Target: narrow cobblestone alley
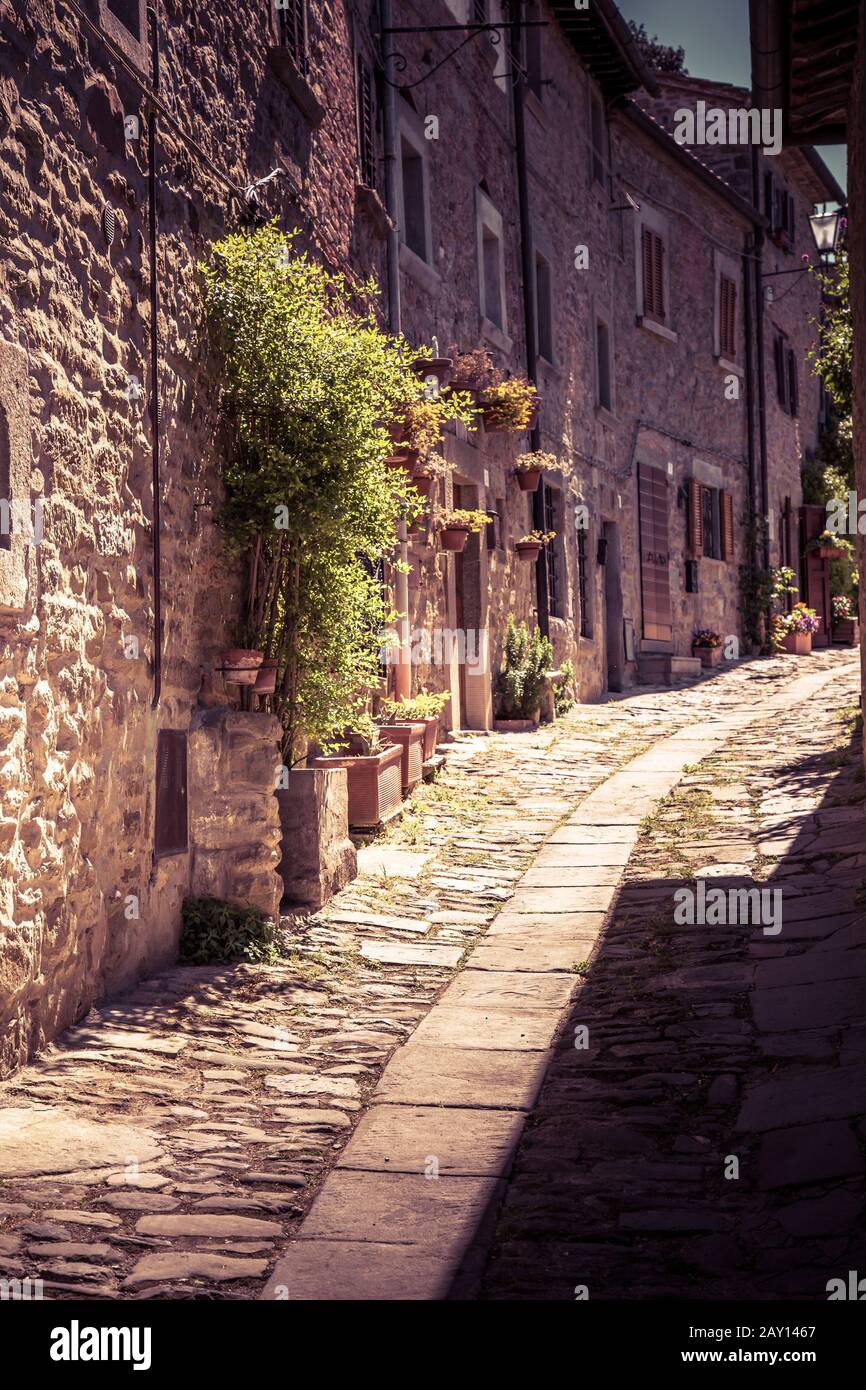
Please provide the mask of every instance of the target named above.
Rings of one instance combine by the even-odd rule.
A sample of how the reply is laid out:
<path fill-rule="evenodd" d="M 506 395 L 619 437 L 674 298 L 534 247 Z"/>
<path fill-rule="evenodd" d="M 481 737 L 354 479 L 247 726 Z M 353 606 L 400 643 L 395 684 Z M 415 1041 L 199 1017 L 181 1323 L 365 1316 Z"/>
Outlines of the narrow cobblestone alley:
<path fill-rule="evenodd" d="M 418 1213 L 479 1181 L 466 1210 L 456 1202 L 447 1261 L 428 1271 L 415 1296 L 443 1296 L 483 1206 L 502 1195 L 501 1183 L 547 1062 L 550 1039 L 576 985 L 579 989 L 516 1158 L 481 1296 L 491 1298 L 573 1297 L 579 1283 L 594 1297 L 635 1298 L 700 1290 L 714 1296 L 808 1294 L 854 1259 L 856 1219 L 862 1207 L 860 1143 L 852 1109 L 863 1088 L 862 926 L 856 912 L 863 785 L 851 740 L 856 708 L 856 652 L 822 651 L 804 663 L 788 656 L 741 664 L 685 689 L 648 689 L 586 707 L 536 734 L 456 740 L 441 780 L 420 790 L 401 823 L 362 853 L 362 876 L 314 918 L 284 920 L 287 954 L 282 965 L 171 969 L 98 1009 L 0 1088 L 0 1275 L 42 1277 L 49 1298 L 254 1298 L 297 1256 L 290 1297 L 323 1297 L 311 1259 L 332 1241 L 306 1238 L 326 1228 L 333 1183 L 358 1186 L 349 1245 L 362 1248 L 376 1222 L 362 1195 L 403 1172 Z M 625 834 L 588 835 L 589 852 L 562 854 L 585 800 L 670 736 L 748 718 L 758 722 L 699 764 L 663 774 L 679 786 L 648 816 L 629 862 Z M 463 1127 L 473 1105 L 492 1147 L 479 1168 L 452 1163 L 440 1143 L 441 1183 L 426 1182 L 424 1141 L 402 1166 L 392 1121 L 415 1119 L 398 1087 L 412 1057 L 422 1092 L 437 1064 L 460 1096 L 432 1098 Z M 759 881 L 784 887 L 784 927 L 779 937 L 728 927 L 673 927 L 670 897 L 685 878 L 705 869 L 717 884 Z M 461 983 L 470 1007 L 479 976 L 502 988 L 524 967 L 529 1007 L 515 991 L 512 1015 L 479 1014 L 463 1091 L 460 1048 L 439 1045 L 445 986 Z M 387 1297 L 373 1277 L 361 1290 L 336 1271 L 329 1297 Z M 613 894 L 626 875 L 608 930 L 594 894 Z M 728 1153 L 740 1157 L 740 1180 L 725 1181 L 720 1165 Z M 483 1117 L 485 1078 L 499 1089 L 496 1113 Z M 812 697 L 796 698 L 805 676 L 823 684 Z M 575 1026 L 589 1028 L 589 1049 L 574 1049 Z M 385 1251 L 401 1242 L 378 1231 Z"/>

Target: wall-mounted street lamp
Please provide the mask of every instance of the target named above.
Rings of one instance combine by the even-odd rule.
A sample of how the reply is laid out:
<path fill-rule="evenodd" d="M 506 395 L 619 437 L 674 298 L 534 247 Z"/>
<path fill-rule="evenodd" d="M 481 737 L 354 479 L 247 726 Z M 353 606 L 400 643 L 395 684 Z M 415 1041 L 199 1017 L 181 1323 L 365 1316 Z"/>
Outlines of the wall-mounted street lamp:
<path fill-rule="evenodd" d="M 829 212 L 815 213 L 810 216 L 809 221 L 819 258 L 823 264 L 827 263 L 836 250 L 840 232 L 845 220 L 845 208 L 838 208 Z M 760 279 L 765 280 L 787 275 L 800 275 L 806 273 L 811 267 L 811 263 L 804 254 L 804 264 L 794 269 L 763 273 Z M 763 289 L 763 296 L 765 303 L 770 304 L 775 300 L 775 294 L 772 286 L 766 284 Z"/>

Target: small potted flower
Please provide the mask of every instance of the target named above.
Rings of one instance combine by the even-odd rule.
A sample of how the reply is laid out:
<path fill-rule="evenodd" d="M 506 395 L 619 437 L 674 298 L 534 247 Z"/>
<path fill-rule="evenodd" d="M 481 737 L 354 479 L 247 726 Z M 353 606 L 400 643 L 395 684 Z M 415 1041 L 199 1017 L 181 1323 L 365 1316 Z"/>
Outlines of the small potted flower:
<path fill-rule="evenodd" d="M 463 551 L 470 534 L 478 533 L 488 523 L 489 518 L 486 512 L 477 510 L 453 509 L 444 513 L 441 520 L 440 541 L 443 550 L 459 553 Z"/>
<path fill-rule="evenodd" d="M 543 473 L 556 467 L 558 462 L 555 455 L 541 451 L 534 451 L 521 455 L 515 462 L 515 473 L 520 490 L 526 492 L 534 492 L 538 489 Z"/>
<path fill-rule="evenodd" d="M 702 666 L 711 668 L 719 665 L 722 658 L 722 639 L 720 635 L 711 629 L 701 629 L 694 632 L 692 644 L 692 656 L 700 659 Z"/>
<path fill-rule="evenodd" d="M 801 655 L 809 654 L 812 649 L 812 636 L 820 629 L 821 621 L 814 609 L 809 608 L 803 601 L 795 604 L 790 614 L 777 615 L 774 624 L 774 635 L 782 649 L 792 654 Z"/>
<path fill-rule="evenodd" d="M 462 354 L 454 345 L 448 350 L 452 363 L 450 385 L 451 391 L 458 390 L 464 391 L 477 398 L 480 392 L 487 387 L 499 384 L 502 380 L 502 374 L 493 364 L 489 353 L 480 346 Z"/>
<path fill-rule="evenodd" d="M 527 563 L 536 561 L 541 551 L 542 547 L 550 543 L 555 537 L 556 533 L 552 531 L 544 532 L 535 530 L 522 537 L 514 545 L 519 558 Z"/>
<path fill-rule="evenodd" d="M 826 560 L 842 558 L 850 547 L 841 542 L 840 537 L 826 530 L 818 536 L 809 541 L 806 547 L 807 551 L 815 554 L 819 559 Z"/>
<path fill-rule="evenodd" d="M 506 378 L 498 383 L 486 386 L 480 392 L 478 398 L 486 432 L 510 432 L 521 433 L 532 429 L 537 422 L 538 410 L 537 388 L 526 377 L 518 375 Z"/>
<path fill-rule="evenodd" d="M 859 624 L 852 601 L 847 595 L 835 595 L 831 602 L 834 643 L 855 646 L 859 641 Z"/>
<path fill-rule="evenodd" d="M 442 358 L 438 356 L 438 343 L 434 337 L 430 356 L 420 356 L 414 359 L 410 364 L 413 371 L 425 382 L 425 386 L 429 387 L 431 396 L 435 399 L 439 392 L 447 386 L 451 376 L 453 365 L 453 359 L 449 357 Z"/>

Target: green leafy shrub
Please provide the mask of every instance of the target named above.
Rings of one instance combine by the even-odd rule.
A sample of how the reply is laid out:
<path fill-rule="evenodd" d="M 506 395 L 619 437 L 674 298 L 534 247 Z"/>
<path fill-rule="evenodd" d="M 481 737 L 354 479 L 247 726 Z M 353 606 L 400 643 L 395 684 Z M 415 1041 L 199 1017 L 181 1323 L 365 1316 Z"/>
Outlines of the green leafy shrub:
<path fill-rule="evenodd" d="M 268 963 L 277 960 L 280 954 L 278 944 L 279 934 L 277 925 L 257 908 L 237 906 L 217 898 L 185 898 L 182 907 L 182 929 L 179 952 L 181 962 L 192 965 L 223 964 L 238 962 Z"/>
<path fill-rule="evenodd" d="M 515 624 L 513 616 L 509 616 L 502 666 L 497 683 L 497 696 L 500 719 L 530 719 L 535 717 L 539 708 L 544 683 L 553 658 L 552 643 L 536 629 L 530 636 L 526 623 Z"/>
<path fill-rule="evenodd" d="M 561 716 L 567 713 L 575 704 L 575 675 L 574 666 L 572 660 L 566 660 L 560 664 L 560 679 L 557 683 L 554 690 L 554 708 L 556 716 Z"/>

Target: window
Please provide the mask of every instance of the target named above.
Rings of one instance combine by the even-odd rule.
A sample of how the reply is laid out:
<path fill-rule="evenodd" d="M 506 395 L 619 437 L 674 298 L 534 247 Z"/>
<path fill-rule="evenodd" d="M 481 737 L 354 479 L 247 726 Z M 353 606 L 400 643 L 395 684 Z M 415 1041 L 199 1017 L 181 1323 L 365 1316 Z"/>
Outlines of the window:
<path fill-rule="evenodd" d="M 359 178 L 362 185 L 373 189 L 377 188 L 377 173 L 375 143 L 374 85 L 372 70 L 364 58 L 358 53 L 356 73 L 356 100 Z"/>
<path fill-rule="evenodd" d="M 477 192 L 478 246 L 478 260 L 481 314 L 488 325 L 504 334 L 506 330 L 503 223 L 501 216 L 484 190 L 480 188 Z"/>
<path fill-rule="evenodd" d="M 552 363 L 554 359 L 552 286 L 550 264 L 545 256 L 536 250 L 535 257 L 535 292 L 537 349 L 540 356 Z"/>
<path fill-rule="evenodd" d="M 592 634 L 591 621 L 589 610 L 589 594 L 586 547 L 587 535 L 587 530 L 581 527 L 577 531 L 578 587 L 578 594 L 580 610 L 579 619 L 579 632 L 581 637 L 590 638 Z"/>
<path fill-rule="evenodd" d="M 144 36 L 142 30 L 141 14 L 139 0 L 106 0 L 107 9 L 116 19 L 120 21 L 137 42 L 141 42 Z"/>
<path fill-rule="evenodd" d="M 428 244 L 426 210 L 426 173 L 423 155 L 404 134 L 401 139 L 402 234 L 405 243 L 421 260 L 428 261 Z"/>
<path fill-rule="evenodd" d="M 641 257 L 643 316 L 661 324 L 665 321 L 664 243 L 660 234 L 645 224 L 641 228 Z"/>
<path fill-rule="evenodd" d="M 488 21 L 487 6 L 487 0 L 472 0 L 472 22 L 476 24 L 486 24 Z"/>
<path fill-rule="evenodd" d="M 499 549 L 505 549 L 507 531 L 506 526 L 506 517 L 505 502 L 504 498 L 496 498 L 496 511 L 498 519 L 497 532 L 497 544 Z"/>
<path fill-rule="evenodd" d="M 557 544 L 560 538 L 561 528 L 559 520 L 559 494 L 557 489 L 545 483 L 544 488 L 544 530 L 556 532 L 555 538 L 545 547 L 549 616 L 561 617 L 561 590 L 559 558 Z"/>
<path fill-rule="evenodd" d="M 799 386 L 797 357 L 795 351 L 789 347 L 785 334 L 777 332 L 774 337 L 774 362 L 776 374 L 777 396 L 779 404 L 784 411 L 792 416 L 797 416 L 799 409 Z"/>
<path fill-rule="evenodd" d="M 187 803 L 187 738 L 185 732 L 172 730 L 159 730 L 157 744 L 155 836 L 155 854 L 159 856 L 185 852 L 188 846 Z"/>
<path fill-rule="evenodd" d="M 737 291 L 736 282 L 722 272 L 719 277 L 719 303 L 718 314 L 719 336 L 719 355 L 732 362 L 736 360 L 737 348 L 737 321 L 736 317 Z"/>
<path fill-rule="evenodd" d="M 591 180 L 604 186 L 605 180 L 605 130 L 604 109 L 600 97 L 593 91 L 590 100 L 591 163 Z"/>
<path fill-rule="evenodd" d="M 540 7 L 536 0 L 528 0 L 525 17 L 528 26 L 523 30 L 523 57 L 528 87 L 537 99 L 541 100 L 544 88 L 543 69 L 543 52 L 542 47 L 544 30 L 541 26 L 542 18 Z"/>
<path fill-rule="evenodd" d="M 306 75 L 308 68 L 307 41 L 307 0 L 274 0 L 276 12 L 278 39 L 279 45 L 288 51 L 302 74 Z"/>
<path fill-rule="evenodd" d="M 796 212 L 794 198 L 773 174 L 768 172 L 764 178 L 764 212 L 769 223 L 771 238 L 779 245 L 786 249 L 790 248 L 794 241 Z"/>
<path fill-rule="evenodd" d="M 688 551 L 693 560 L 699 556 L 731 562 L 734 555 L 733 496 L 725 490 L 705 485 L 695 478 L 689 478 L 688 483 Z"/>
<path fill-rule="evenodd" d="M 596 319 L 596 402 L 599 407 L 612 412 L 612 367 L 609 326 L 603 319 Z"/>

